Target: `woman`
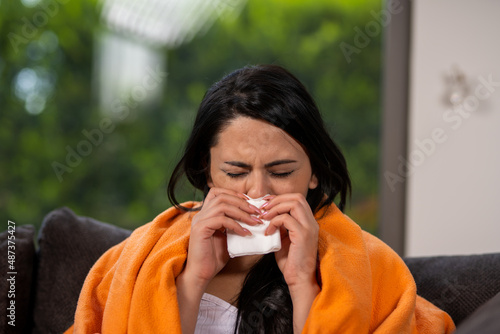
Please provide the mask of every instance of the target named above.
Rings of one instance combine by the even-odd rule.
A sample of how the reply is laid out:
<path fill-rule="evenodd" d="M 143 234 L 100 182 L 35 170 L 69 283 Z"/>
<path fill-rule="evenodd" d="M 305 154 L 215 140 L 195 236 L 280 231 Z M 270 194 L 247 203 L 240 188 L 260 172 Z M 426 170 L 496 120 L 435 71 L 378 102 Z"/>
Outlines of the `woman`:
<path fill-rule="evenodd" d="M 411 275 L 401 259 L 378 239 L 363 231 L 342 213 L 351 187 L 344 157 L 327 133 L 316 105 L 304 86 L 291 74 L 281 67 L 268 65 L 243 68 L 232 73 L 213 85 L 202 101 L 183 156 L 174 171 L 168 187 L 169 197 L 176 207 L 166 211 L 149 224 L 137 229 L 129 239 L 109 251 L 95 265 L 85 283 L 77 309 L 74 331 L 154 332 L 215 333 L 366 333 L 370 332 L 399 333 L 407 332 L 450 333 L 455 327 L 448 315 L 417 295 Z M 266 235 L 280 230 L 282 246 L 276 253 L 229 258 L 225 234 L 230 231 L 243 237 L 252 234 L 238 222 L 254 226 L 262 223 L 269 220 Z M 176 186 L 183 175 L 206 196 L 203 203 L 179 203 L 176 198 Z M 247 203 L 247 197 L 255 198 L 264 197 L 263 211 Z"/>

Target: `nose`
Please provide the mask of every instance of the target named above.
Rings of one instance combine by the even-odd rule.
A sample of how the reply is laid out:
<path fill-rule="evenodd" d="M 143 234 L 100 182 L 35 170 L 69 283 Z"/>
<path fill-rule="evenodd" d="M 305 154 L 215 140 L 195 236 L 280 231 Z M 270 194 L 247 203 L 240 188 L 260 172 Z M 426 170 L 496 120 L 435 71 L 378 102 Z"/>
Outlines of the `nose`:
<path fill-rule="evenodd" d="M 266 176 L 261 173 L 253 171 L 247 180 L 246 193 L 249 197 L 254 198 L 259 198 L 271 193 L 271 188 Z"/>

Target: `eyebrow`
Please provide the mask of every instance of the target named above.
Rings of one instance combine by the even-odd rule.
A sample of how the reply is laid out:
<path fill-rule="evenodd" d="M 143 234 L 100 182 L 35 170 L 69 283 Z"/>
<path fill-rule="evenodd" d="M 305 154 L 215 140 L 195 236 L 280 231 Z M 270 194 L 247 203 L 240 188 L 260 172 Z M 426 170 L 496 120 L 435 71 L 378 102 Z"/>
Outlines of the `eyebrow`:
<path fill-rule="evenodd" d="M 298 161 L 294 160 L 286 159 L 281 159 L 283 160 L 278 160 L 265 164 L 265 167 L 268 168 L 279 165 L 292 163 L 296 163 Z M 245 163 L 238 161 L 226 161 L 223 163 L 237 167 L 246 168 L 251 168 L 251 166 Z"/>

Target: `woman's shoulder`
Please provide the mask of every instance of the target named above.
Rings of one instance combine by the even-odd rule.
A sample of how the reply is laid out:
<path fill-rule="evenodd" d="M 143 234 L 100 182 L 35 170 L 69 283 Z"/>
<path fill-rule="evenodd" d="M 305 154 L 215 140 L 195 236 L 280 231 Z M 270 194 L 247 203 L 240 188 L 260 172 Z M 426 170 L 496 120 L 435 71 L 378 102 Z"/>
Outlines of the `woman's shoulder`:
<path fill-rule="evenodd" d="M 386 268 L 392 267 L 401 268 L 406 268 L 405 264 L 401 257 L 384 242 L 374 235 L 364 230 L 348 216 L 341 211 L 334 203 L 317 213 L 317 219 L 320 226 L 321 235 L 320 239 L 320 249 L 323 243 L 328 247 L 332 246 L 338 250 L 341 244 L 342 251 L 355 253 L 358 258 L 363 252 L 369 260 L 371 266 Z M 338 245 L 331 245 L 333 243 Z"/>
<path fill-rule="evenodd" d="M 183 208 L 173 206 L 165 210 L 156 216 L 153 220 L 138 227 L 132 231 L 131 235 L 118 244 L 110 248 L 100 259 L 104 266 L 109 266 L 108 263 L 112 263 L 117 261 L 123 251 L 131 248 L 133 249 L 142 248 L 149 244 L 156 244 L 160 239 L 165 237 L 165 234 L 172 235 L 175 237 L 185 234 L 186 230 L 186 226 L 190 225 L 192 218 L 198 211 L 189 211 L 185 209 L 192 209 L 200 206 L 200 202 L 186 202 L 181 204 Z"/>
<path fill-rule="evenodd" d="M 411 274 L 403 259 L 388 245 L 379 238 L 368 232 L 362 231 L 363 238 L 366 246 L 367 254 L 370 260 L 372 275 L 386 275 L 387 273 L 399 275 L 401 279 L 412 281 Z"/>
<path fill-rule="evenodd" d="M 176 223 L 181 221 L 190 222 L 193 216 L 199 211 L 195 209 L 201 206 L 201 202 L 190 201 L 182 203 L 178 206 L 172 206 L 160 213 L 152 220 L 136 228 L 133 232 L 128 239 L 137 237 L 137 235 L 148 233 L 151 233 L 151 230 L 163 230 L 172 226 Z"/>

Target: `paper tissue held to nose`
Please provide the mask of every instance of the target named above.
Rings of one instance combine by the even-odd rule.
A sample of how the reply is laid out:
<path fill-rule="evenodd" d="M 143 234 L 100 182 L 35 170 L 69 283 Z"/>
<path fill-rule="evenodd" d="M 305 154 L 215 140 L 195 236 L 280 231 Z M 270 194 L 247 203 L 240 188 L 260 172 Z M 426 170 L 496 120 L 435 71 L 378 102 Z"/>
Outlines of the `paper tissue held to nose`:
<path fill-rule="evenodd" d="M 260 224 L 253 226 L 237 221 L 241 226 L 249 230 L 253 234 L 250 236 L 240 236 L 231 231 L 227 230 L 227 240 L 228 252 L 231 258 L 247 255 L 265 254 L 277 251 L 281 249 L 281 242 L 280 231 L 278 228 L 273 234 L 265 236 L 265 231 L 269 225 L 270 222 L 266 220 L 262 220 L 264 224 Z M 264 197 L 253 199 L 247 196 L 248 198 L 247 202 L 255 206 L 260 209 L 267 201 L 263 199 Z"/>

